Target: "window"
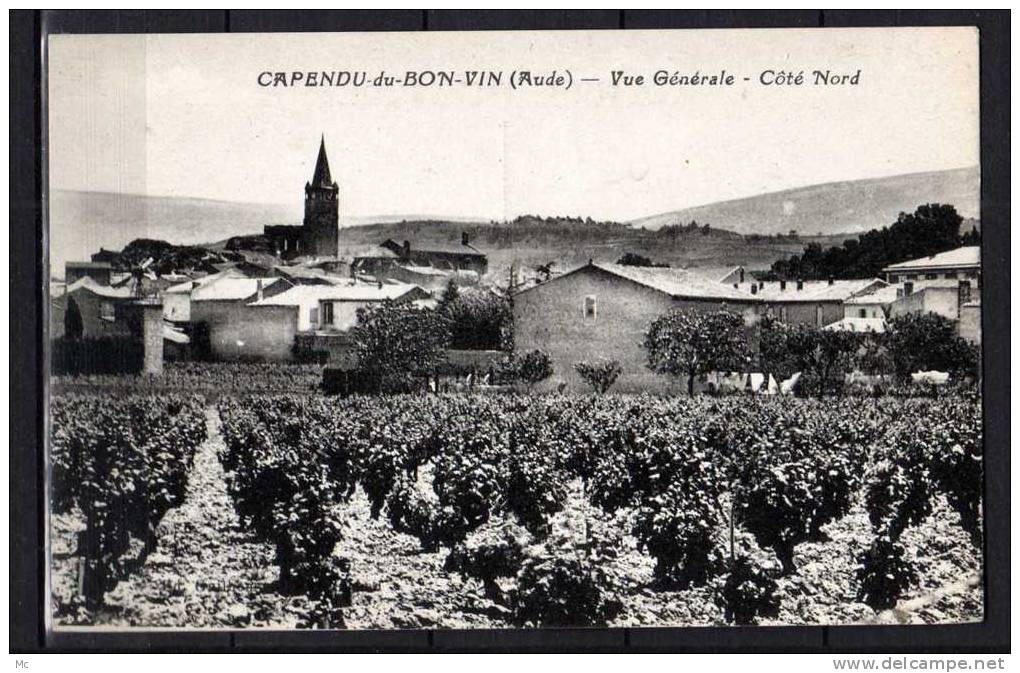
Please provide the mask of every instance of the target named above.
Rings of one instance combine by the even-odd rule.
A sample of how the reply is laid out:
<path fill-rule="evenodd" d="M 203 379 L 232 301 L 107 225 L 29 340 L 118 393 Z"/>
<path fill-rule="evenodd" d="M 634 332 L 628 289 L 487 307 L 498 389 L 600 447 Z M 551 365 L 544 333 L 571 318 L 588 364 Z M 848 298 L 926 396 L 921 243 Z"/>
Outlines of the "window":
<path fill-rule="evenodd" d="M 788 319 L 788 310 L 786 305 L 780 305 L 779 316 L 780 320 L 786 322 Z"/>
<path fill-rule="evenodd" d="M 594 320 L 597 316 L 597 301 L 594 295 L 585 296 L 584 305 L 584 318 Z"/>
<path fill-rule="evenodd" d="M 318 308 L 310 308 L 310 323 L 313 327 L 317 324 L 318 320 Z"/>
<path fill-rule="evenodd" d="M 112 302 L 102 302 L 100 309 L 100 316 L 102 320 L 111 321 L 111 322 L 115 320 L 115 310 L 114 306 Z"/>
<path fill-rule="evenodd" d="M 929 280 L 933 280 L 937 279 L 938 275 L 937 273 L 927 273 L 929 274 L 925 274 L 925 279 Z"/>
<path fill-rule="evenodd" d="M 816 307 L 816 326 L 821 327 L 823 324 L 823 306 L 819 304 Z"/>
<path fill-rule="evenodd" d="M 953 272 L 946 272 L 943 276 L 947 279 L 955 279 L 957 278 L 957 274 L 954 270 Z"/>
<path fill-rule="evenodd" d="M 859 309 L 859 317 L 861 318 L 865 318 L 867 317 L 867 313 L 866 309 L 862 308 L 863 309 Z"/>
<path fill-rule="evenodd" d="M 334 308 L 332 302 L 322 302 L 322 321 L 323 325 L 332 325 L 334 322 Z"/>
<path fill-rule="evenodd" d="M 905 280 L 912 281 L 917 279 L 917 275 L 915 274 L 908 274 L 905 276 Z"/>
<path fill-rule="evenodd" d="M 897 283 L 898 281 L 898 276 L 895 274 L 890 274 L 889 278 L 889 282 L 892 283 Z"/>

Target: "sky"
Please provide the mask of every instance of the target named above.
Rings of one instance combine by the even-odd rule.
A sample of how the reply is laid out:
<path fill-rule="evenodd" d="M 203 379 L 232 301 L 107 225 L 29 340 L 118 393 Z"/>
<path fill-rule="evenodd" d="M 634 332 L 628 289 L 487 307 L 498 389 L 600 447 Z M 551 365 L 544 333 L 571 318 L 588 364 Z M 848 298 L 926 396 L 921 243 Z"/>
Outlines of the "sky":
<path fill-rule="evenodd" d="M 520 214 L 577 215 L 625 221 L 665 211 L 818 183 L 978 165 L 978 86 L 977 31 L 969 28 L 883 28 L 875 29 L 422 33 L 49 36 L 48 135 L 49 188 L 300 205 L 303 185 L 311 176 L 321 135 L 325 137 L 333 177 L 340 185 L 341 217 L 419 214 L 508 219 Z M 259 87 L 259 73 L 296 70 L 384 72 L 498 70 L 505 71 L 502 87 Z M 734 87 L 655 86 L 647 82 L 656 71 L 714 73 L 724 70 L 737 76 Z M 539 74 L 570 72 L 572 88 L 508 88 L 509 72 L 523 69 Z M 809 74 L 815 69 L 861 74 L 857 86 L 813 86 Z M 757 80 L 763 70 L 805 71 L 804 86 L 763 86 Z M 613 70 L 646 76 L 644 86 L 611 86 Z"/>

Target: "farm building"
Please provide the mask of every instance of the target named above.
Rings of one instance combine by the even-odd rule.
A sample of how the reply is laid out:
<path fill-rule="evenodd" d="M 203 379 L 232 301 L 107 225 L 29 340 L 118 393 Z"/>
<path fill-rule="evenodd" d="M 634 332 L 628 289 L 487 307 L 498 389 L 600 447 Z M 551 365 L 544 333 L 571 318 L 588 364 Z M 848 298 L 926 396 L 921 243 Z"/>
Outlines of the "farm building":
<path fill-rule="evenodd" d="M 388 239 L 371 251 L 355 258 L 353 265 L 357 273 L 372 275 L 380 279 L 390 278 L 389 272 L 396 266 L 412 267 L 427 267 L 446 272 L 472 272 L 479 277 L 484 276 L 488 269 L 488 260 L 485 254 L 470 244 L 468 234 L 464 232 L 459 245 L 440 243 L 419 244 L 408 241 L 401 243 Z"/>
<path fill-rule="evenodd" d="M 643 341 L 645 332 L 655 318 L 672 310 L 688 309 L 709 312 L 726 309 L 743 314 L 748 325 L 754 323 L 760 312 L 761 300 L 747 292 L 681 269 L 626 266 L 589 263 L 513 295 L 515 349 L 519 352 L 541 349 L 549 354 L 553 362 L 554 376 L 542 385 L 548 389 L 565 383 L 568 389 L 583 390 L 587 386 L 574 370 L 575 363 L 598 358 L 611 358 L 620 361 L 623 370 L 614 389 L 626 392 L 649 391 L 686 391 L 685 383 L 647 370 Z"/>
<path fill-rule="evenodd" d="M 301 285 L 292 287 L 280 293 L 251 302 L 245 307 L 247 311 L 244 322 L 248 340 L 269 341 L 277 345 L 272 360 L 291 360 L 299 355 L 294 351 L 309 352 L 316 351 L 327 354 L 330 360 L 341 361 L 349 350 L 349 340 L 345 338 L 347 331 L 356 324 L 358 308 L 386 301 L 403 302 L 429 298 L 429 293 L 414 285 L 375 283 L 371 284 L 348 281 L 338 285 Z"/>
<path fill-rule="evenodd" d="M 110 262 L 95 261 L 87 262 L 70 261 L 65 264 L 65 272 L 64 281 L 69 285 L 82 278 L 90 278 L 98 284 L 107 286 L 111 285 L 113 272 Z"/>
<path fill-rule="evenodd" d="M 290 349 L 290 343 L 279 344 L 277 331 L 268 326 L 259 324 L 259 319 L 252 314 L 247 304 L 284 291 L 293 286 L 283 278 L 240 278 L 223 276 L 198 286 L 190 292 L 189 320 L 200 333 L 204 332 L 209 356 L 219 360 L 245 360 L 252 361 L 281 359 L 281 354 Z"/>
<path fill-rule="evenodd" d="M 851 298 L 884 286 L 885 282 L 880 279 L 848 280 L 830 280 L 824 281 L 754 281 L 742 284 L 736 283 L 734 287 L 756 297 L 765 303 L 767 312 L 784 322 L 791 324 L 802 324 L 820 327 L 833 323 L 844 317 L 844 304 Z"/>
<path fill-rule="evenodd" d="M 81 336 L 87 338 L 130 335 L 133 331 L 130 322 L 131 312 L 126 308 L 135 298 L 130 287 L 113 287 L 101 284 L 86 275 L 67 285 L 64 293 L 57 297 L 51 298 L 50 323 L 50 333 L 52 338 L 63 336 L 65 332 L 65 321 L 68 311 L 76 311 L 81 319 Z"/>
<path fill-rule="evenodd" d="M 980 246 L 964 246 L 927 257 L 890 265 L 883 269 L 887 281 L 894 284 L 906 281 L 939 280 L 971 280 L 976 288 L 980 287 L 981 268 L 980 259 Z"/>

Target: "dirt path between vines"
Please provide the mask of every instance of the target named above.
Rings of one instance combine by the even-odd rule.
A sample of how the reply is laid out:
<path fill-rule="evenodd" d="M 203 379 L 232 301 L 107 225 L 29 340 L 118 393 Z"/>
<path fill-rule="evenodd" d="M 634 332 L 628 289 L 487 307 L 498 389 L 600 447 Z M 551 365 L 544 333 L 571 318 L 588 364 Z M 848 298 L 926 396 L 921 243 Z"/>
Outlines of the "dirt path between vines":
<path fill-rule="evenodd" d="M 224 471 L 216 453 L 224 443 L 219 431 L 220 422 L 216 408 L 207 408 L 208 438 L 197 451 L 183 504 L 166 514 L 157 531 L 157 547 L 146 560 L 142 568 L 107 594 L 107 606 L 97 618 L 98 623 L 121 626 L 179 626 L 198 627 L 268 625 L 294 625 L 304 611 L 303 598 L 279 596 L 274 589 L 278 574 L 272 546 L 255 540 L 250 533 L 242 530 L 227 489 Z"/>

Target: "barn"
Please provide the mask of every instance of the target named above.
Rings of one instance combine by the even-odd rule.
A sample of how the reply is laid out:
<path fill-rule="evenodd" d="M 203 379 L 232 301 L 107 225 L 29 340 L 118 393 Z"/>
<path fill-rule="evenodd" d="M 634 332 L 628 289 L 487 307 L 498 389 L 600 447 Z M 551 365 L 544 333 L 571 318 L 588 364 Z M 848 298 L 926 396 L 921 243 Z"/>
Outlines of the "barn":
<path fill-rule="evenodd" d="M 647 328 L 655 318 L 672 310 L 691 310 L 709 312 L 725 309 L 743 314 L 748 325 L 755 323 L 762 307 L 761 300 L 747 292 L 682 269 L 628 266 L 589 262 L 588 264 L 516 293 L 513 297 L 515 350 L 520 353 L 539 348 L 548 353 L 553 361 L 554 375 L 540 386 L 549 389 L 563 385 L 570 390 L 587 390 L 586 385 L 574 370 L 575 363 L 598 358 L 612 358 L 621 362 L 622 372 L 613 390 L 621 392 L 667 392 L 686 393 L 685 383 L 648 370 L 642 341 Z"/>

